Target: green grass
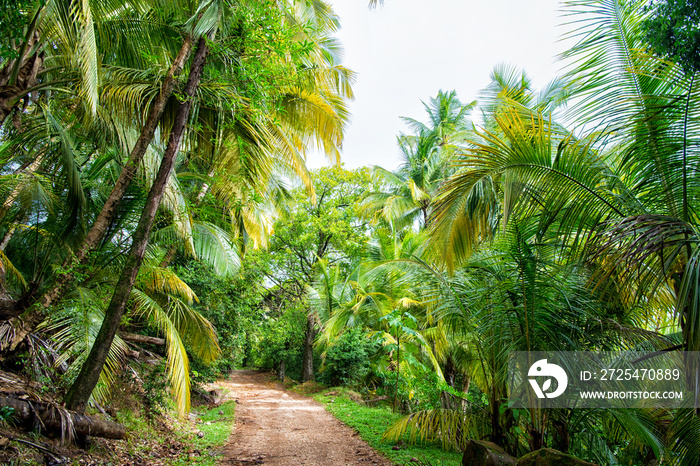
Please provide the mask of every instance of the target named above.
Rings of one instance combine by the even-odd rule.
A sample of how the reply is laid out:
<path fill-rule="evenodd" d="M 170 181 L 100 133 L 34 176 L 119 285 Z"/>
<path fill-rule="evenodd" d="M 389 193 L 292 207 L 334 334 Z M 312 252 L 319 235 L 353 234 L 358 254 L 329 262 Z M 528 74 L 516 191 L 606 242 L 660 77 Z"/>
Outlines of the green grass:
<path fill-rule="evenodd" d="M 226 444 L 234 426 L 234 416 L 236 403 L 233 401 L 228 401 L 218 406 L 213 408 L 201 414 L 199 418 L 202 422 L 197 424 L 198 429 L 205 435 L 201 438 L 196 435 L 190 435 L 185 439 L 192 449 L 200 452 L 200 454 L 190 458 L 188 454 L 173 463 L 175 465 L 191 465 L 212 466 L 216 465 L 222 456 L 218 449 Z"/>
<path fill-rule="evenodd" d="M 324 404 L 328 411 L 345 424 L 358 431 L 360 437 L 376 450 L 382 453 L 391 460 L 398 464 L 414 465 L 419 464 L 437 466 L 457 465 L 461 464 L 462 454 L 457 452 L 446 452 L 437 444 L 410 444 L 405 441 L 400 442 L 398 451 L 392 448 L 398 444 L 393 442 L 383 441 L 382 436 L 386 429 L 402 416 L 385 407 L 370 407 L 359 405 L 345 395 L 345 389 L 333 388 L 314 396 L 316 400 Z"/>

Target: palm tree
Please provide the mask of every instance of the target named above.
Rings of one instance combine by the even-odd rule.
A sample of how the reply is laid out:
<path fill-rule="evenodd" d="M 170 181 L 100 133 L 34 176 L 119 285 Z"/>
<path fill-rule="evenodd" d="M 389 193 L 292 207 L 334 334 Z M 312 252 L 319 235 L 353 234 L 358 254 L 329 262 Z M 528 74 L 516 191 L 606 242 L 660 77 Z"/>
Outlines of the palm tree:
<path fill-rule="evenodd" d="M 103 321 L 102 326 L 89 355 L 82 367 L 80 373 L 66 395 L 67 405 L 71 409 L 83 411 L 106 359 L 120 320 L 123 314 L 139 269 L 143 260 L 151 228 L 168 180 L 171 175 L 185 130 L 196 91 L 204 71 L 204 66 L 209 47 L 208 43 L 214 35 L 215 26 L 208 23 L 193 22 L 192 31 L 198 31 L 199 37 L 187 84 L 184 92 L 186 99 L 179 106 L 158 173 L 148 194 L 145 207 L 132 238 L 131 248 Z M 209 11 L 219 6 L 206 3 L 198 13 L 203 18 L 211 18 Z M 258 169 L 264 168 L 262 164 L 252 166 Z"/>
<path fill-rule="evenodd" d="M 94 49 L 102 93 L 95 117 L 89 117 L 88 107 L 80 104 L 85 92 L 78 88 L 67 94 L 41 94 L 50 105 L 29 106 L 23 131 L 8 129 L 12 144 L 3 148 L 3 186 L 8 195 L 0 212 L 3 216 L 2 294 L 5 319 L 22 312 L 40 296 L 42 304 L 58 304 L 74 279 L 84 287 L 91 279 L 88 270 L 118 257 L 137 221 L 133 213 L 145 199 L 136 180 L 148 187 L 159 183 L 167 201 L 159 211 L 157 195 L 152 198 L 152 216 L 159 212 L 159 226 L 170 223 L 172 228 L 160 228 L 154 239 L 177 239 L 182 251 L 213 263 L 222 274 L 237 269 L 236 234 L 263 246 L 276 208 L 284 194 L 280 176 L 299 175 L 310 186 L 304 160 L 304 149 L 314 141 L 336 156 L 347 114 L 344 99 L 350 97 L 352 74 L 337 62 L 336 45 L 329 37 L 337 26 L 337 19 L 323 2 L 295 3 L 295 13 L 285 16 L 285 31 L 275 24 L 282 14 L 260 15 L 276 27 L 257 30 L 243 27 L 243 14 L 238 21 L 222 23 L 222 35 L 241 48 L 238 62 L 221 55 L 212 60 L 201 86 L 189 86 L 190 98 L 181 106 L 171 96 L 178 85 L 177 74 L 187 63 L 192 44 L 218 17 L 225 2 L 203 1 L 193 12 L 168 2 L 121 5 L 102 2 L 91 6 L 95 33 Z M 315 46 L 306 55 L 268 67 L 246 66 L 254 58 L 262 30 L 278 35 L 265 38 L 281 46 L 291 40 L 311 40 Z M 193 106 L 191 131 L 185 131 L 189 111 L 179 111 L 182 144 L 172 143 L 168 159 L 180 166 L 184 181 L 197 179 L 199 183 L 180 183 L 165 170 L 162 176 L 155 176 L 166 137 L 180 108 Z M 227 208 L 224 222 L 197 219 L 211 196 Z M 10 330 L 12 348 L 43 319 L 38 307 L 18 331 Z M 33 263 L 21 258 L 29 242 L 35 252 Z M 192 216 L 182 209 L 188 196 L 193 202 Z M 59 28 L 47 19 L 45 28 L 59 34 Z M 139 53 L 135 45 L 152 47 L 152 53 Z M 220 137 L 213 146 L 207 128 Z M 257 6 L 238 2 L 239 11 Z M 70 47 L 62 45 L 56 49 L 65 54 Z M 169 22 L 159 21 L 160 15 L 170 16 Z M 142 237 L 145 243 L 150 236 L 145 228 Z M 105 185 L 119 187 L 105 193 Z M 198 177 L 186 178 L 188 169 Z M 63 11 L 69 20 L 74 11 Z"/>
<path fill-rule="evenodd" d="M 29 105 L 30 95 L 46 89 L 60 90 L 61 85 L 68 83 L 77 76 L 77 85 L 75 91 L 81 98 L 83 104 L 88 112 L 94 115 L 97 108 L 99 80 L 99 61 L 95 40 L 94 8 L 86 2 L 79 6 L 60 1 L 41 1 L 24 5 L 28 10 L 18 17 L 26 16 L 26 24 L 23 29 L 23 39 L 14 45 L 14 57 L 4 61 L 0 70 L 0 126 L 5 122 L 10 114 L 14 113 L 15 124 L 19 124 L 22 111 Z M 109 2 L 101 12 L 112 9 L 115 5 Z M 50 63 L 50 68 L 45 67 L 45 63 Z M 18 106 L 23 101 L 23 109 Z"/>
<path fill-rule="evenodd" d="M 568 439 L 578 442 L 586 429 L 566 410 L 545 412 L 539 409 L 529 409 L 527 413 L 511 410 L 507 402 L 508 354 L 513 351 L 542 351 L 554 348 L 571 351 L 648 343 L 650 334 L 636 330 L 637 322 L 631 313 L 623 319 L 618 318 L 615 306 L 605 305 L 587 285 L 587 272 L 574 264 L 567 264 L 556 246 L 539 234 L 537 220 L 528 225 L 513 220 L 505 232 L 476 252 L 451 277 L 418 257 L 397 259 L 389 264 L 400 281 L 409 283 L 426 308 L 425 314 L 417 315 L 422 327 L 432 318 L 440 323 L 444 339 L 450 340 L 450 350 L 456 366 L 467 375 L 488 401 L 482 405 L 465 402 L 447 405 L 412 414 L 399 421 L 384 434 L 394 440 L 408 432 L 413 438 L 440 439 L 447 448 L 462 448 L 469 438 L 489 438 L 516 456 L 541 447 L 544 441 L 568 448 Z M 614 424 L 631 436 L 643 427 L 631 417 L 616 412 Z M 661 441 L 652 435 L 646 436 L 640 450 L 646 445 L 657 447 Z M 670 339 L 659 336 L 654 343 L 658 348 L 669 344 Z M 612 449 L 602 441 L 598 450 L 612 455 Z"/>
<path fill-rule="evenodd" d="M 184 343 L 189 343 L 189 347 L 196 356 L 206 363 L 212 362 L 220 353 L 214 328 L 207 320 L 190 307 L 198 298 L 187 285 L 169 269 L 159 268 L 157 250 L 151 250 L 144 266 L 141 270 L 132 294 L 133 307 L 128 312 L 132 322 L 142 322 L 166 337 L 166 368 L 178 412 L 181 417 L 189 413 L 190 399 L 189 359 Z M 60 354 L 56 364 L 68 363 L 68 374 L 77 373 L 87 357 L 94 343 L 104 316 L 103 305 L 99 288 L 114 281 L 114 267 L 108 267 L 95 273 L 90 281 L 84 283 L 63 300 L 59 311 L 51 314 L 40 328 L 51 332 L 56 351 Z M 109 400 L 111 386 L 123 368 L 127 346 L 118 334 L 112 343 L 105 368 L 101 371 L 99 381 L 90 399 L 102 405 Z"/>
<path fill-rule="evenodd" d="M 369 335 L 381 344 L 381 350 L 373 357 L 383 361 L 387 372 L 394 378 L 394 408 L 397 407 L 400 378 L 411 372 L 416 361 L 423 360 L 433 367 L 439 378 L 442 378 L 442 371 L 429 337 L 426 336 L 426 322 L 417 318 L 423 311 L 424 304 L 412 283 L 403 279 L 391 266 L 392 262 L 422 254 L 423 241 L 420 235 L 408 232 L 401 239 L 384 231 L 378 231 L 369 246 L 367 261 L 360 265 L 339 286 L 333 287 L 339 302 L 332 301 L 331 312 L 325 322 L 319 343 L 327 346 L 340 334 L 348 328 L 368 329 Z"/>
<path fill-rule="evenodd" d="M 365 207 L 367 213 L 378 216 L 398 229 L 411 226 L 418 221 L 422 229 L 428 225 L 430 206 L 438 186 L 449 175 L 449 162 L 469 131 L 468 113 L 474 108 L 475 102 L 465 105 L 460 102 L 455 91 L 447 92 L 439 91 L 437 95 L 424 105 L 430 121 L 426 124 L 408 117 L 403 118 L 413 133 L 409 135 L 403 134 L 397 138 L 404 163 L 394 173 L 380 167 L 374 167 L 374 173 L 379 182 L 385 185 L 385 190 L 368 195 Z"/>
<path fill-rule="evenodd" d="M 496 231 L 482 219 L 495 216 L 504 226 L 516 219 L 536 219 L 540 231 L 555 234 L 560 247 L 571 257 L 580 259 L 597 273 L 593 276 L 602 289 L 619 289 L 618 299 L 626 310 L 634 303 L 651 303 L 651 310 L 661 315 L 671 310 L 660 296 L 672 296 L 686 351 L 700 348 L 698 321 L 698 218 L 695 206 L 698 196 L 694 139 L 698 137 L 695 111 L 698 107 L 693 74 L 646 51 L 641 30 L 641 1 L 602 0 L 588 3 L 566 2 L 566 8 L 578 27 L 570 35 L 578 42 L 564 57 L 573 61 L 568 79 L 578 100 L 565 117 L 588 129 L 577 133 L 558 125 L 548 109 L 532 108 L 510 99 L 493 114 L 494 126 L 480 133 L 481 139 L 457 158 L 458 172 L 446 182 L 438 198 L 432 232 L 450 267 L 467 260 L 472 249 Z M 503 203 L 484 202 L 484 185 L 494 186 Z M 693 458 L 693 441 L 676 443 L 680 457 Z M 686 423 L 681 437 L 687 439 L 691 423 Z"/>
<path fill-rule="evenodd" d="M 151 32 L 148 27 L 139 28 L 147 23 L 150 9 L 148 5 L 136 3 L 125 6 L 120 2 L 99 2 L 95 5 L 90 5 L 85 1 L 80 10 L 61 2 L 50 2 L 40 8 L 41 17 L 46 17 L 44 29 L 50 38 L 52 33 L 59 39 L 53 51 L 60 52 L 59 57 L 67 57 L 68 61 L 75 57 L 75 42 L 80 42 L 78 62 L 86 77 L 84 85 L 74 89 L 74 94 L 80 98 L 77 103 L 72 103 L 70 108 L 79 115 L 85 115 L 81 122 L 85 127 L 106 130 L 110 136 L 116 136 L 117 146 L 121 146 L 124 141 L 124 128 L 114 128 L 114 120 L 98 106 L 96 97 L 101 69 L 98 57 L 114 62 L 114 50 L 109 50 L 111 34 L 128 36 L 132 43 L 152 44 L 155 34 L 143 41 L 144 31 Z M 123 168 L 112 192 L 107 198 L 102 210 L 75 249 L 75 254 L 67 256 L 63 264 L 64 268 L 71 268 L 77 262 L 85 262 L 86 253 L 96 248 L 104 237 L 119 210 L 119 204 L 129 188 L 139 163 L 149 145 L 161 116 L 177 82 L 176 78 L 187 59 L 193 41 L 187 37 L 171 63 L 165 66 L 164 86 L 151 95 L 153 105 L 147 108 L 140 138 L 135 141 L 129 162 Z M 71 272 L 54 277 L 54 283 L 37 294 L 39 285 L 32 287 L 22 299 L 8 302 L 5 312 L 7 318 L 21 314 L 38 300 L 46 308 L 68 290 L 66 286 L 73 278 Z M 41 312 L 37 309 L 25 318 L 21 334 L 25 334 L 41 321 Z M 74 38 L 77 24 L 73 15 L 85 17 L 86 24 L 83 38 Z M 100 13 L 96 27 L 93 18 L 95 11 Z M 118 65 L 132 64 L 128 57 L 125 62 L 117 60 Z M 96 36 L 101 38 L 103 48 L 98 47 Z M 173 37 L 171 28 L 167 28 L 167 38 Z M 161 52 L 170 52 L 169 47 L 160 47 Z M 132 45 L 130 57 L 137 55 Z M 88 105 L 81 105 L 83 99 L 87 99 Z M 163 38 L 163 30 L 157 31 Z M 50 71 L 60 72 L 61 68 Z M 124 23 L 132 26 L 124 28 Z M 97 116 L 96 120 L 87 116 Z"/>
<path fill-rule="evenodd" d="M 574 73 L 589 72 L 578 93 L 587 105 L 580 105 L 581 118 L 591 118 L 607 126 L 605 131 L 578 136 L 552 121 L 551 117 L 513 101 L 493 116 L 498 132 L 483 131 L 480 135 L 482 139 L 457 159 L 459 171 L 446 182 L 437 202 L 433 233 L 435 238 L 453 246 L 445 249 L 447 262 L 466 257 L 470 246 L 493 233 L 486 228 L 481 228 L 477 216 L 499 211 L 505 223 L 515 213 L 538 217 L 542 227 L 559 232 L 566 240 L 564 244 L 576 252 L 592 252 L 594 258 L 607 254 L 608 275 L 613 267 L 625 277 L 638 279 L 641 287 L 663 284 L 659 274 L 673 280 L 678 294 L 678 311 L 684 310 L 688 293 L 692 292 L 684 278 L 694 276 L 692 262 L 696 241 L 693 201 L 697 196 L 697 183 L 688 174 L 696 153 L 687 149 L 694 130 L 693 105 L 685 105 L 694 95 L 678 76 L 680 69 L 646 54 L 632 53 L 639 20 L 633 5 L 610 1 L 598 3 L 609 8 L 605 17 L 591 15 L 579 31 L 582 44 L 570 53 L 590 53 L 594 43 L 598 68 L 585 61 Z M 485 181 L 503 192 L 503 205 L 481 202 L 481 207 L 470 212 L 463 207 L 474 200 Z M 625 261 L 633 265 L 657 263 L 637 276 L 632 267 L 619 267 Z M 695 349 L 694 330 L 686 326 L 686 340 L 689 349 Z M 621 85 L 608 86 L 612 78 Z M 600 61 L 609 56 L 606 68 Z M 474 228 L 460 228 L 470 222 Z M 583 241 L 593 233 L 593 241 Z M 663 250 L 663 262 L 658 260 Z"/>

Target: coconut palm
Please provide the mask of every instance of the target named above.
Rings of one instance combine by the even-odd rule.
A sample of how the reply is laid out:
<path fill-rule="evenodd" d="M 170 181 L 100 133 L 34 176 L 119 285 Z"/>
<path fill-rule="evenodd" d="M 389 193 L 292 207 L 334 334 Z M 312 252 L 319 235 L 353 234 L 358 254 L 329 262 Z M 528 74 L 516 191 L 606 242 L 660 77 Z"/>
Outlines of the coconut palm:
<path fill-rule="evenodd" d="M 67 404 L 71 409 L 83 410 L 97 381 L 97 377 L 105 361 L 119 322 L 123 314 L 139 269 L 142 263 L 152 226 L 168 180 L 171 175 L 187 126 L 195 95 L 203 74 L 207 55 L 210 48 L 209 41 L 213 38 L 216 31 L 216 22 L 209 17 L 218 18 L 220 9 L 228 5 L 220 5 L 216 2 L 208 2 L 200 7 L 196 19 L 190 27 L 199 36 L 187 83 L 184 90 L 185 100 L 179 105 L 158 172 L 146 199 L 146 204 L 132 238 L 132 242 L 126 262 L 105 315 L 104 321 L 91 350 L 90 356 L 86 359 L 76 380 L 66 395 Z M 252 154 L 264 155 L 270 139 L 254 139 L 250 145 L 263 150 L 255 150 Z M 243 160 L 248 168 L 264 171 L 265 167 L 261 160 L 249 156 Z M 258 104 L 262 106 L 268 103 L 263 98 Z M 295 168 L 306 168 L 301 164 L 296 164 Z M 234 37 L 238 39 L 238 32 L 234 29 Z M 237 9 L 230 14 L 240 14 Z M 272 131 L 273 136 L 281 131 Z M 222 28 L 222 33 L 226 33 L 226 28 Z M 263 34 L 267 33 L 268 29 L 263 29 Z"/>
<path fill-rule="evenodd" d="M 438 186 L 449 175 L 449 161 L 468 133 L 470 124 L 467 118 L 476 103 L 462 104 L 454 91 L 448 92 L 441 91 L 427 103 L 423 103 L 429 120 L 427 124 L 411 118 L 402 118 L 412 131 L 410 135 L 402 134 L 397 138 L 403 162 L 395 173 L 379 167 L 374 167 L 373 171 L 378 181 L 385 185 L 384 190 L 368 195 L 364 208 L 368 214 L 375 215 L 392 224 L 398 229 L 414 225 L 417 221 L 424 229 L 428 224 L 430 206 Z"/>
<path fill-rule="evenodd" d="M 396 439 L 407 433 L 415 439 L 440 439 L 446 448 L 462 448 L 469 438 L 489 438 L 517 456 L 541 447 L 543 441 L 557 446 L 562 439 L 555 432 L 565 432 L 565 438 L 588 445 L 599 441 L 601 456 L 614 455 L 612 447 L 600 438 L 586 438 L 586 428 L 575 414 L 566 410 L 545 412 L 541 410 L 512 411 L 507 404 L 508 354 L 513 351 L 527 351 L 561 349 L 572 351 L 594 348 L 609 348 L 648 343 L 651 336 L 649 332 L 639 330 L 631 314 L 621 321 L 614 306 L 602 306 L 598 296 L 587 287 L 587 271 L 561 261 L 560 250 L 538 235 L 538 221 L 525 224 L 512 221 L 507 231 L 494 240 L 490 247 L 481 247 L 451 277 L 416 257 L 396 260 L 392 265 L 419 297 L 429 312 L 418 317 L 423 326 L 429 315 L 440 322 L 446 339 L 451 340 L 451 351 L 456 364 L 489 401 L 482 405 L 464 402 L 431 409 L 406 416 L 384 433 L 389 439 Z M 658 435 L 644 426 L 645 418 L 616 413 L 611 423 L 631 437 L 643 431 L 643 441 L 633 447 L 641 451 L 648 445 L 658 453 L 661 443 Z M 656 348 L 671 344 L 673 339 L 655 336 Z M 588 412 L 589 417 L 602 415 Z"/>
<path fill-rule="evenodd" d="M 70 265 L 77 259 L 89 259 L 92 264 L 116 263 L 137 221 L 133 213 L 143 201 L 142 186 L 152 186 L 178 106 L 169 94 L 178 86 L 177 73 L 186 63 L 192 43 L 217 21 L 223 8 L 235 6 L 238 20 L 220 23 L 222 43 L 229 39 L 250 51 L 231 62 L 224 53 L 209 61 L 206 75 L 186 104 L 193 106 L 191 131 L 185 131 L 189 118 L 183 113 L 183 142 L 171 152 L 171 159 L 181 167 L 182 180 L 167 175 L 162 181 L 166 203 L 153 202 L 160 228 L 154 240 L 177 240 L 183 253 L 206 260 L 223 273 L 231 273 L 237 267 L 236 235 L 252 238 L 252 243 L 263 245 L 276 207 L 285 194 L 279 175 L 300 177 L 308 183 L 303 151 L 314 141 L 336 157 L 347 115 L 344 99 L 350 97 L 351 73 L 338 63 L 335 43 L 329 38 L 338 21 L 323 2 L 298 2 L 285 18 L 286 28 L 242 29 L 246 8 L 258 8 L 253 3 L 204 1 L 194 5 L 195 11 L 179 8 L 174 3 L 132 4 L 102 16 L 96 14 L 94 42 L 103 100 L 96 107 L 96 117 L 88 118 L 90 106 L 81 106 L 82 88 L 63 94 L 41 94 L 52 105 L 30 105 L 23 131 L 7 130 L 13 142 L 6 147 L 5 169 L 3 189 L 9 194 L 2 208 L 3 220 L 2 299 L 8 303 L 7 318 L 23 310 L 40 295 L 44 304 L 59 303 L 69 280 L 77 280 L 86 287 L 91 279 Z M 270 30 L 278 36 L 265 38 L 278 44 L 307 40 L 314 44 L 292 62 L 283 60 L 266 67 L 246 66 L 255 56 L 254 48 Z M 226 219 L 215 222 L 195 209 L 205 207 L 211 197 L 226 207 Z M 19 252 L 33 239 L 34 260 L 15 265 Z M 41 320 L 40 312 L 37 319 L 24 319 L 27 328 L 14 333 L 18 341 Z M 110 6 L 103 2 L 90 11 L 107 12 Z M 279 15 L 260 15 L 272 23 L 283 17 Z M 46 27 L 58 35 L 60 29 L 47 20 Z M 140 53 L 136 47 L 152 46 L 152 53 Z M 193 201 L 193 214 L 187 211 L 187 197 Z M 56 265 L 64 264 L 63 273 L 54 274 Z M 159 21 L 160 15 L 170 16 L 169 22 Z M 107 185 L 121 188 L 104 192 Z"/>
<path fill-rule="evenodd" d="M 3 96 L 0 102 L 0 126 L 4 123 L 10 114 L 15 113 L 15 123 L 19 125 L 22 109 L 18 106 L 23 100 L 23 108 L 27 107 L 31 94 L 49 88 L 60 89 L 60 86 L 69 82 L 68 75 L 78 74 L 76 94 L 80 95 L 87 110 L 94 115 L 97 107 L 99 82 L 97 49 L 95 43 L 93 8 L 86 2 L 76 5 L 61 1 L 33 2 L 25 6 L 29 10 L 25 12 L 27 23 L 23 30 L 24 37 L 15 47 L 15 56 L 3 62 L 0 71 L 0 86 Z M 51 69 L 45 68 L 45 62 L 51 63 Z M 61 72 L 65 75 L 59 79 L 57 71 Z"/>
<path fill-rule="evenodd" d="M 682 285 L 684 277 L 694 277 L 693 266 L 681 273 L 691 261 L 696 243 L 694 201 L 697 197 L 697 183 L 689 173 L 695 153 L 688 142 L 694 133 L 692 105 L 685 105 L 694 95 L 678 76 L 680 69 L 645 54 L 626 53 L 633 49 L 638 19 L 634 5 L 600 1 L 598 6 L 607 6 L 607 16 L 590 16 L 579 31 L 581 42 L 570 54 L 589 52 L 595 42 L 596 63 L 585 62 L 575 72 L 587 70 L 586 83 L 579 91 L 587 105 L 581 105 L 581 118 L 594 118 L 606 125 L 606 131 L 577 135 L 556 124 L 549 115 L 528 109 L 513 101 L 493 116 L 500 133 L 481 132 L 482 141 L 458 157 L 459 172 L 446 182 L 438 200 L 433 232 L 438 241 L 450 246 L 444 258 L 449 263 L 467 256 L 470 247 L 492 234 L 477 217 L 497 210 L 506 224 L 513 213 L 538 217 L 542 227 L 564 234 L 566 247 L 578 252 L 593 252 L 596 259 L 606 255 L 607 277 L 615 270 L 643 286 L 671 286 L 660 274 L 674 280 L 679 303 L 677 311 L 683 311 L 691 287 Z M 503 205 L 483 203 L 472 211 L 464 207 L 475 199 L 485 181 L 503 192 Z M 664 259 L 637 275 L 629 265 L 652 264 L 662 250 Z M 690 348 L 695 348 L 694 330 L 686 326 L 686 340 Z M 613 79 L 621 85 L 609 86 Z M 587 235 L 595 239 L 586 243 Z M 474 228 L 463 228 L 468 222 Z M 620 267 L 626 260 L 629 267 Z"/>
<path fill-rule="evenodd" d="M 119 212 L 118 204 L 126 194 L 139 162 L 152 138 L 159 120 L 177 82 L 175 78 L 189 55 L 192 40 L 186 39 L 183 46 L 170 55 L 172 47 L 157 47 L 155 37 L 174 39 L 173 27 L 158 28 L 166 22 L 159 21 L 158 12 L 153 17 L 153 6 L 146 3 L 102 2 L 75 4 L 71 2 L 42 2 L 40 8 L 42 21 L 37 23 L 46 41 L 52 41 L 51 54 L 47 59 L 56 60 L 59 66 L 49 68 L 42 74 L 48 81 L 54 72 L 70 77 L 71 69 L 66 64 L 77 63 L 74 68 L 83 70 L 84 79 L 73 86 L 58 92 L 39 94 L 39 98 L 55 102 L 61 99 L 72 126 L 77 129 L 77 123 L 88 133 L 105 135 L 93 139 L 103 154 L 110 152 L 112 156 L 120 156 L 127 145 L 136 142 L 131 161 L 121 173 L 122 178 L 117 180 L 117 188 L 107 198 L 101 214 L 95 217 L 91 226 L 81 225 L 87 232 L 79 237 L 73 254 L 67 255 L 63 265 L 68 268 L 76 260 L 83 260 L 86 253 L 97 246 L 105 237 Z M 130 125 L 117 124 L 113 116 L 100 105 L 96 96 L 102 83 L 104 61 L 117 66 L 144 65 L 153 70 L 163 67 L 165 85 L 150 95 L 147 101 L 156 103 L 143 113 L 149 112 L 141 139 L 130 141 L 126 137 Z M 52 286 L 37 283 L 22 299 L 8 302 L 7 317 L 20 314 L 38 299 L 47 307 L 67 290 L 66 283 L 73 278 L 71 272 L 54 277 Z M 137 43 L 143 46 L 154 46 L 157 50 L 152 61 L 131 59 L 139 54 L 134 47 Z M 24 318 L 25 329 L 22 333 L 29 331 L 41 320 L 41 312 L 34 312 Z M 123 44 L 131 43 L 131 47 L 119 46 L 111 49 L 112 39 Z M 157 11 L 165 14 L 170 9 L 166 8 Z M 128 52 L 123 55 L 116 54 L 117 50 Z M 112 145 L 108 150 L 105 143 Z"/>
<path fill-rule="evenodd" d="M 321 340 L 322 344 L 328 345 L 347 328 L 356 327 L 367 329 L 370 335 L 381 344 L 381 349 L 374 357 L 387 372 L 395 374 L 394 407 L 397 406 L 399 385 L 402 375 L 407 375 L 417 366 L 421 367 L 423 360 L 432 367 L 441 379 L 442 370 L 435 354 L 434 347 L 426 336 L 426 326 L 416 318 L 422 313 L 423 304 L 411 283 L 402 279 L 389 264 L 394 260 L 413 257 L 422 254 L 421 249 L 424 243 L 419 235 L 408 232 L 401 240 L 380 230 L 369 247 L 368 260 L 352 273 L 351 278 L 338 289 L 338 296 L 344 298 L 344 302 L 334 303 L 333 311 L 324 325 Z"/>
<path fill-rule="evenodd" d="M 582 259 L 596 271 L 594 279 L 601 289 L 616 289 L 623 309 L 629 309 L 632 303 L 650 303 L 650 298 L 658 301 L 649 308 L 661 317 L 671 310 L 665 297 L 672 297 L 682 331 L 685 350 L 699 349 L 697 285 L 697 214 L 698 184 L 693 167 L 697 166 L 697 93 L 692 74 L 685 73 L 681 67 L 647 53 L 641 32 L 641 2 L 610 0 L 587 2 L 567 2 L 565 9 L 578 26 L 571 35 L 578 43 L 564 56 L 571 61 L 569 77 L 577 103 L 565 117 L 585 128 L 577 133 L 563 128 L 547 109 L 531 108 L 513 99 L 494 113 L 494 127 L 481 131 L 481 141 L 458 157 L 458 172 L 446 182 L 437 202 L 433 233 L 449 266 L 468 260 L 470 252 L 495 231 L 482 221 L 494 212 L 503 226 L 515 218 L 537 219 L 540 230 L 555 233 L 559 246 L 573 257 Z M 483 202 L 483 185 L 495 186 L 504 203 Z M 691 458 L 694 448 L 687 443 L 678 449 L 682 457 Z"/>

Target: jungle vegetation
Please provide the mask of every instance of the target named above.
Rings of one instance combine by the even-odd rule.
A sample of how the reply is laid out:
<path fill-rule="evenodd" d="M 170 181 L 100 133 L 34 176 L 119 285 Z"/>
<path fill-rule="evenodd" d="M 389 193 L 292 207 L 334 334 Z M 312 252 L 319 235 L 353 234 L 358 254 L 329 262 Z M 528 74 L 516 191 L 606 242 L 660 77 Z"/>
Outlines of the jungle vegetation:
<path fill-rule="evenodd" d="M 697 81 L 696 2 L 621 0 L 566 0 L 561 4 L 573 46 L 561 58 L 565 70 L 543 89 L 534 89 L 525 71 L 502 65 L 492 71 L 490 84 L 471 102 L 462 102 L 454 91 L 441 90 L 424 102 L 425 114 L 404 118 L 406 132 L 396 136 L 403 163 L 394 171 L 379 166 L 348 170 L 339 161 L 354 76 L 340 61 L 340 46 L 333 36 L 340 21 L 325 1 L 171 0 L 23 0 L 3 3 L 0 35 L 0 344 L 2 368 L 57 386 L 69 408 L 79 411 L 110 402 L 110 386 L 142 347 L 165 358 L 166 376 L 180 416 L 188 413 L 192 387 L 239 367 L 262 367 L 297 380 L 351 386 L 369 399 L 381 399 L 406 415 L 385 434 L 441 441 L 445 449 L 461 449 L 469 439 L 489 439 L 516 457 L 546 445 L 598 464 L 696 464 L 700 454 L 700 418 L 694 410 L 513 409 L 507 400 L 506 371 L 510 351 L 700 350 L 700 90 Z M 309 172 L 304 156 L 315 147 L 326 152 L 332 167 Z"/>

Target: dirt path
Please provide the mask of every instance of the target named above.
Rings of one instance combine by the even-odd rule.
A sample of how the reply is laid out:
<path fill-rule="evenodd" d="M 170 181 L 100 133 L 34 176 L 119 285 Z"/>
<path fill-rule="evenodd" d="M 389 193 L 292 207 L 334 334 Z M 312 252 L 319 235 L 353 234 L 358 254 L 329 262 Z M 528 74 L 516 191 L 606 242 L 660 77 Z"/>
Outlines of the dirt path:
<path fill-rule="evenodd" d="M 229 391 L 226 397 L 237 400 L 235 429 L 224 451 L 224 459 L 220 465 L 251 465 L 255 464 L 276 465 L 391 465 L 392 463 L 374 451 L 350 428 L 342 424 L 313 399 L 286 391 L 279 383 L 269 381 L 269 376 L 255 371 L 233 371 L 230 380 L 216 384 Z"/>

